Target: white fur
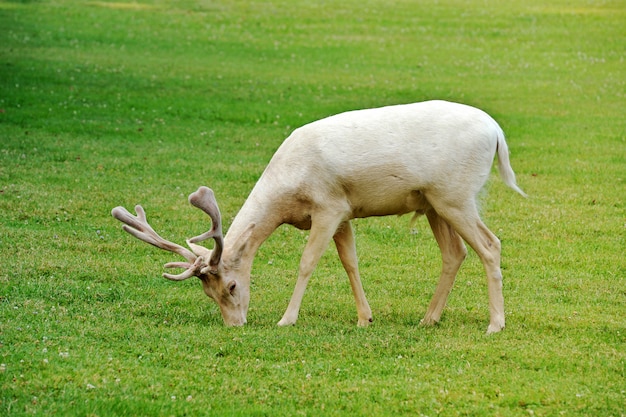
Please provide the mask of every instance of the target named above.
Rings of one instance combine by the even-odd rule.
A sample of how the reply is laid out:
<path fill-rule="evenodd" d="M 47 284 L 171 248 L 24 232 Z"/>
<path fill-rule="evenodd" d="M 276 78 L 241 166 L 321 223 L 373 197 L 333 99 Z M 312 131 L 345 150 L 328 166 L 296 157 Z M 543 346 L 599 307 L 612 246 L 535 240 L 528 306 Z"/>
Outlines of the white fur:
<path fill-rule="evenodd" d="M 491 317 L 488 332 L 497 332 L 505 326 L 500 265 L 500 242 L 480 220 L 476 207 L 476 196 L 488 178 L 494 156 L 498 154 L 500 172 L 505 183 L 521 194 L 509 163 L 508 150 L 502 130 L 489 115 L 473 107 L 441 100 L 347 112 L 310 123 L 294 131 L 278 149 L 234 221 L 226 237 L 222 263 L 237 266 L 226 269 L 222 281 L 236 280 L 244 294 L 228 308 L 247 312 L 252 260 L 259 246 L 279 225 L 287 223 L 303 229 L 312 229 L 301 260 L 297 283 L 290 303 L 279 325 L 295 324 L 308 279 L 329 242 L 334 239 L 342 262 L 348 274 L 356 301 L 359 325 L 366 325 L 373 319 L 359 277 L 351 218 L 411 213 L 426 214 L 442 252 L 443 267 L 438 287 L 423 320 L 423 324 L 433 324 L 439 320 L 459 267 L 466 254 L 463 238 L 478 254 L 487 272 Z"/>
<path fill-rule="evenodd" d="M 372 322 L 372 314 L 361 284 L 351 219 L 365 217 L 413 213 L 426 216 L 441 250 L 443 265 L 439 282 L 422 323 L 428 326 L 439 321 L 457 272 L 467 252 L 463 240 L 476 251 L 486 269 L 489 297 L 490 321 L 488 333 L 500 331 L 505 325 L 499 241 L 479 219 L 476 196 L 489 177 L 494 156 L 498 154 L 498 166 L 504 182 L 522 195 L 509 162 L 508 151 L 502 130 L 489 115 L 473 107 L 441 101 L 425 102 L 349 112 L 322 119 L 295 130 L 278 149 L 222 240 L 221 221 L 214 194 L 209 188 L 202 187 L 190 196 L 190 202 L 207 213 L 213 220 L 211 231 L 187 241 L 193 253 L 158 236 L 147 222 L 143 209 L 137 205 L 137 218 L 118 206 L 111 214 L 125 224 L 124 229 L 139 239 L 185 257 L 187 262 L 168 263 L 166 267 L 187 268 L 182 274 L 163 276 L 177 281 L 196 276 L 201 279 L 205 293 L 217 302 L 227 325 L 245 324 L 250 298 L 250 274 L 254 257 L 259 247 L 279 225 L 288 224 L 311 231 L 301 259 L 296 287 L 286 311 L 278 325 L 295 324 L 309 278 L 330 241 L 334 240 L 342 263 L 348 275 L 356 302 L 359 325 L 364 326 Z M 211 251 L 193 243 L 214 237 L 218 250 Z"/>

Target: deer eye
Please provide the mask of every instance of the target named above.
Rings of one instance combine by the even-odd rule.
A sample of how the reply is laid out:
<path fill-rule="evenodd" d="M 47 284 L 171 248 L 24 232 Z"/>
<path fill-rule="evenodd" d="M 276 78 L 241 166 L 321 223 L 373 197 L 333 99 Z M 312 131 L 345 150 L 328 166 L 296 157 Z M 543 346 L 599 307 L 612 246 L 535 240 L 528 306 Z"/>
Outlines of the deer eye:
<path fill-rule="evenodd" d="M 233 294 L 236 287 L 236 281 L 231 281 L 228 285 L 228 289 L 231 295 Z"/>

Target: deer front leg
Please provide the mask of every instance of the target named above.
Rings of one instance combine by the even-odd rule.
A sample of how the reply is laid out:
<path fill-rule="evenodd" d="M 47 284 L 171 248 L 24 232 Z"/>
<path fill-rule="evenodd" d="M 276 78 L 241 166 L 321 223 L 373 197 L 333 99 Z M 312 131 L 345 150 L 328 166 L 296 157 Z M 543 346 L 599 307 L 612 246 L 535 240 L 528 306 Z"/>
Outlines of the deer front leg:
<path fill-rule="evenodd" d="M 297 320 L 301 304 L 308 281 L 314 270 L 318 262 L 328 245 L 340 222 L 336 217 L 327 218 L 314 219 L 312 225 L 308 241 L 306 245 L 300 262 L 298 279 L 291 299 L 287 309 L 282 318 L 278 323 L 279 326 L 285 326 L 294 324 Z"/>
<path fill-rule="evenodd" d="M 346 221 L 340 225 L 334 236 L 334 239 L 340 259 L 348 275 L 352 290 L 356 303 L 358 318 L 358 326 L 366 327 L 373 321 L 371 309 L 366 298 L 362 285 L 358 268 L 358 261 L 354 237 L 354 232 L 350 221 Z"/>

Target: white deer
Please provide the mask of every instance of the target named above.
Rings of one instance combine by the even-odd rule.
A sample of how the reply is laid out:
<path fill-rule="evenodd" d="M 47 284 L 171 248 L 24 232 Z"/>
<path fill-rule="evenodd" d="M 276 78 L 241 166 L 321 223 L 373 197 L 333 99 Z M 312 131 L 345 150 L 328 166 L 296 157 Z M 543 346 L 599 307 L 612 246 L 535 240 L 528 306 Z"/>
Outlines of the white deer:
<path fill-rule="evenodd" d="M 361 283 L 351 219 L 411 213 L 426 215 L 442 254 L 443 265 L 439 282 L 422 323 L 431 326 L 439 321 L 459 268 L 467 253 L 463 240 L 477 253 L 486 271 L 488 287 L 490 319 L 487 333 L 497 332 L 506 327 L 500 265 L 501 241 L 482 223 L 477 210 L 477 195 L 489 177 L 494 156 L 497 152 L 499 172 L 504 182 L 518 193 L 525 195 L 516 184 L 503 131 L 487 113 L 469 106 L 442 101 L 429 101 L 418 103 L 347 112 L 316 121 L 295 130 L 278 149 L 234 220 L 227 234 L 223 237 L 219 210 L 212 190 L 203 186 L 189 196 L 190 203 L 206 212 L 212 218 L 212 230 L 186 241 L 192 251 L 162 238 L 148 225 L 142 206 L 136 206 L 137 218 L 121 206 L 112 210 L 112 215 L 125 224 L 123 229 L 147 243 L 183 256 L 188 262 L 167 263 L 165 267 L 186 268 L 180 275 L 162 274 L 169 279 L 179 281 L 195 276 L 201 280 L 205 293 L 219 304 L 225 325 L 243 325 L 246 321 L 250 297 L 250 276 L 254 257 L 259 247 L 279 225 L 290 224 L 300 229 L 310 229 L 310 234 L 301 258 L 296 286 L 288 307 L 278 325 L 290 325 L 296 322 L 306 286 L 315 267 L 330 241 L 334 239 L 340 259 L 347 273 L 356 302 L 359 326 L 367 326 L 372 320 L 372 314 Z M 195 243 L 211 238 L 216 241 L 213 251 Z"/>

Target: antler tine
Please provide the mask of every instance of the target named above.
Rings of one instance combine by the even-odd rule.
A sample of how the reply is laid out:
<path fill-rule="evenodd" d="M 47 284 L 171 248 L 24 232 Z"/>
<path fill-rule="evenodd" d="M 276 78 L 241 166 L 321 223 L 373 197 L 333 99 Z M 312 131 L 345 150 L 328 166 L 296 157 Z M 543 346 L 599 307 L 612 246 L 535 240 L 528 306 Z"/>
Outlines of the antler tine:
<path fill-rule="evenodd" d="M 212 222 L 212 226 L 210 230 L 198 236 L 189 239 L 188 242 L 195 243 L 212 238 L 216 241 L 209 263 L 210 266 L 215 267 L 219 264 L 224 245 L 220 212 L 213 190 L 202 185 L 198 190 L 189 196 L 189 202 L 194 206 L 201 209 L 210 216 Z"/>
<path fill-rule="evenodd" d="M 119 206 L 113 209 L 111 213 L 113 217 L 122 222 L 124 230 L 138 239 L 164 250 L 176 253 L 186 258 L 188 262 L 192 264 L 196 261 L 197 257 L 193 252 L 179 245 L 164 239 L 156 233 L 148 223 L 146 217 L 144 209 L 139 205 L 134 206 L 138 216 L 134 216 L 123 207 Z"/>
<path fill-rule="evenodd" d="M 179 262 L 173 262 L 165 264 L 165 268 L 186 268 L 186 270 L 180 274 L 174 274 L 162 273 L 163 277 L 175 281 L 182 281 L 197 275 L 201 269 L 203 260 L 199 257 L 193 264 L 189 263 Z"/>

